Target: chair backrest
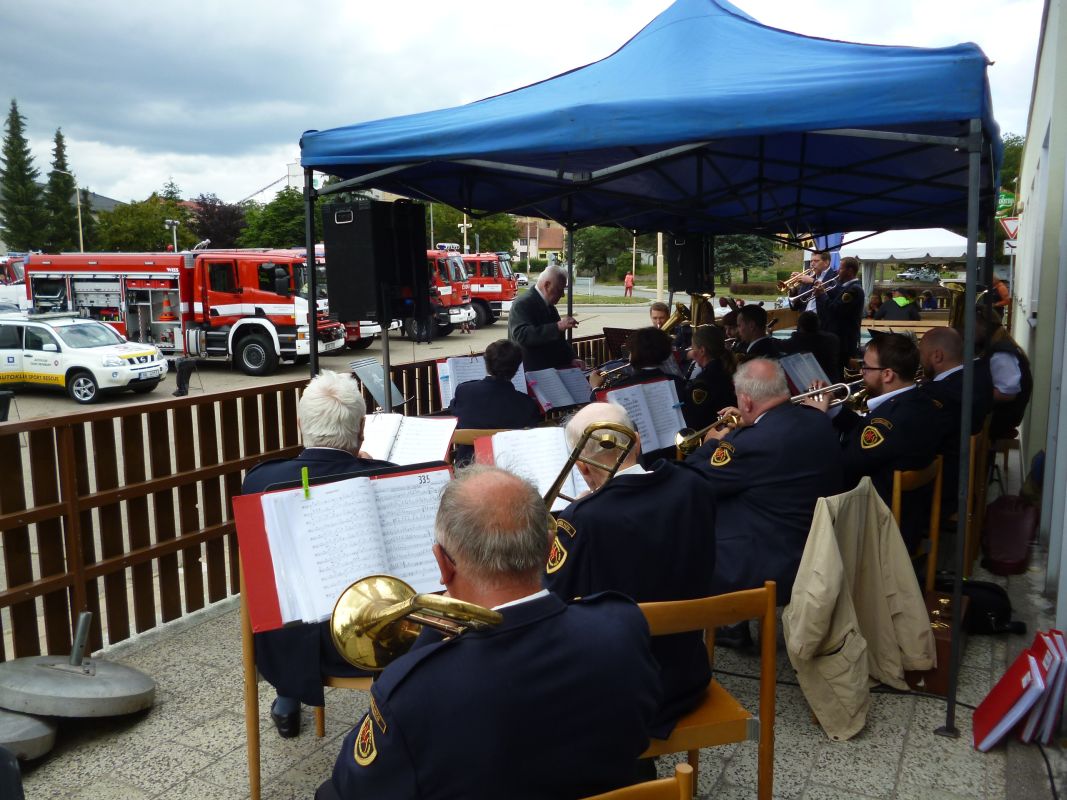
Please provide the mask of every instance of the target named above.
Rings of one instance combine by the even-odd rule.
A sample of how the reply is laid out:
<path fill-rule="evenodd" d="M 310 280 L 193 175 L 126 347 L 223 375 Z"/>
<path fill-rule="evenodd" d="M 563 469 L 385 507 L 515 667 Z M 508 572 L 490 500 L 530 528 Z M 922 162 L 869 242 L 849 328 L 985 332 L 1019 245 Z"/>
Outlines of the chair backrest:
<path fill-rule="evenodd" d="M 501 429 L 455 429 L 452 440 L 453 445 L 474 445 L 474 439 L 491 436 L 497 433 L 506 431 L 512 429 L 505 428 Z"/>
<path fill-rule="evenodd" d="M 901 523 L 902 501 L 903 493 L 912 491 L 933 483 L 937 498 L 932 498 L 935 508 L 940 509 L 940 491 L 942 472 L 943 457 L 938 455 L 927 466 L 914 470 L 895 470 L 893 474 L 892 513 L 899 527 Z"/>
<path fill-rule="evenodd" d="M 584 800 L 690 800 L 693 796 L 693 768 L 685 763 L 675 765 L 675 777 L 656 780 L 637 784 L 587 798 Z"/>

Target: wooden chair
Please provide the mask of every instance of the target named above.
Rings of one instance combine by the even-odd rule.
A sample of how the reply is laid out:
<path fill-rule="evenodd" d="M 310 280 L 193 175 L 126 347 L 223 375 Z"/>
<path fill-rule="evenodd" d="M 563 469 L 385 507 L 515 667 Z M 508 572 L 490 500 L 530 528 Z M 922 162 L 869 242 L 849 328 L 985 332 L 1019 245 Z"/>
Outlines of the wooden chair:
<path fill-rule="evenodd" d="M 760 619 L 761 658 L 759 711 L 757 717 L 748 711 L 714 679 L 709 683 L 706 694 L 698 706 L 679 720 L 668 739 L 654 739 L 642 757 L 647 758 L 677 752 L 686 752 L 688 763 L 693 769 L 693 785 L 697 779 L 700 748 L 750 740 L 758 740 L 758 800 L 771 800 L 773 784 L 774 733 L 776 672 L 776 586 L 769 580 L 762 588 L 691 600 L 647 603 L 640 604 L 653 636 L 703 630 L 710 663 L 714 664 L 714 636 L 716 628 L 756 618 Z"/>
<path fill-rule="evenodd" d="M 694 793 L 694 785 L 693 768 L 686 764 L 677 764 L 674 777 L 645 782 L 589 797 L 584 800 L 690 800 Z"/>
<path fill-rule="evenodd" d="M 1002 493 L 1006 492 L 1004 481 L 1008 474 L 1009 455 L 1012 451 L 1019 450 L 1021 446 L 1017 429 L 1012 436 L 994 440 L 989 443 L 989 451 L 993 453 L 992 464 L 992 477 L 991 481 L 999 485 Z M 999 468 L 996 463 L 996 455 L 1003 455 L 1002 463 L 1003 467 Z"/>
<path fill-rule="evenodd" d="M 244 678 L 244 701 L 250 800 L 260 800 L 261 794 L 260 746 L 260 721 L 258 687 L 259 676 L 255 661 L 253 634 L 246 602 L 245 581 L 242 567 L 240 577 L 240 610 L 243 672 Z M 324 679 L 323 686 L 370 690 L 372 679 L 368 677 L 337 677 L 329 676 Z M 323 738 L 325 732 L 325 718 L 324 707 L 315 707 L 316 735 Z"/>
<path fill-rule="evenodd" d="M 930 508 L 928 533 L 929 545 L 924 589 L 927 593 L 933 590 L 936 572 L 940 530 L 943 456 L 938 455 L 928 466 L 915 470 L 894 470 L 893 477 L 892 502 L 891 506 L 893 515 L 899 528 L 901 523 L 903 494 L 933 484 Z M 913 562 L 922 556 L 921 548 L 912 555 Z"/>

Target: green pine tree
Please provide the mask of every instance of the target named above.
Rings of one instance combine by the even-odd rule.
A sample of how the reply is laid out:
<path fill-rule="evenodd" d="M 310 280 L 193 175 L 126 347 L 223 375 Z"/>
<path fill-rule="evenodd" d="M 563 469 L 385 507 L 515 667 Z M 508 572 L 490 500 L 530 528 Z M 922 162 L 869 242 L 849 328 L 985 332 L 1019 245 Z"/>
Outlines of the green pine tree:
<path fill-rule="evenodd" d="M 91 192 L 86 188 L 80 189 L 81 197 L 82 235 L 84 247 L 87 252 L 91 252 L 97 249 L 98 236 L 96 220 L 93 212 L 91 200 Z"/>
<path fill-rule="evenodd" d="M 39 176 L 38 170 L 33 167 L 32 158 L 25 134 L 25 119 L 19 112 L 16 100 L 12 99 L 9 113 L 6 123 L 6 133 L 0 153 L 0 236 L 11 250 L 24 251 L 40 248 L 44 238 L 44 217 L 40 189 L 36 182 Z"/>
<path fill-rule="evenodd" d="M 65 141 L 61 131 L 57 129 L 54 140 L 52 167 L 44 193 L 44 204 L 46 219 L 44 247 L 46 252 L 54 253 L 77 250 L 79 243 L 79 226 L 77 205 L 74 199 L 77 188 L 66 158 Z"/>

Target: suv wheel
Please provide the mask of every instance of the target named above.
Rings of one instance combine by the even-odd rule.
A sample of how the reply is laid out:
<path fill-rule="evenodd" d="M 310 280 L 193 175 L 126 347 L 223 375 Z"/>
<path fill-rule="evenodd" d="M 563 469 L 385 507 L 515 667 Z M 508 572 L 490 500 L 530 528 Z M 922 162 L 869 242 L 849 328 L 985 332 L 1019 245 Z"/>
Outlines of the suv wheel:
<path fill-rule="evenodd" d="M 273 343 L 263 334 L 254 333 L 246 336 L 240 341 L 236 355 L 239 369 L 246 374 L 254 376 L 260 376 L 269 374 L 275 371 L 278 365 L 278 356 L 274 350 Z"/>
<path fill-rule="evenodd" d="M 91 373 L 87 371 L 80 371 L 73 374 L 67 384 L 67 391 L 69 396 L 77 402 L 81 404 L 90 404 L 94 402 L 98 399 L 99 391 L 97 382 Z"/>

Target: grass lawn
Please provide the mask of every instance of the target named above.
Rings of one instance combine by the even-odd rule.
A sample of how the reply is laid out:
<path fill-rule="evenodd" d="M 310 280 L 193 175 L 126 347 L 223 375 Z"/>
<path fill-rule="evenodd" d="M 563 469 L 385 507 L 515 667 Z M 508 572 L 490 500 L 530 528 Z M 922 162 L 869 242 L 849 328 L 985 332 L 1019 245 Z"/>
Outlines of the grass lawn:
<path fill-rule="evenodd" d="M 574 294 L 574 303 L 579 304 L 601 304 L 647 305 L 652 301 L 647 298 L 637 297 L 628 297 L 616 295 L 598 295 Z"/>

